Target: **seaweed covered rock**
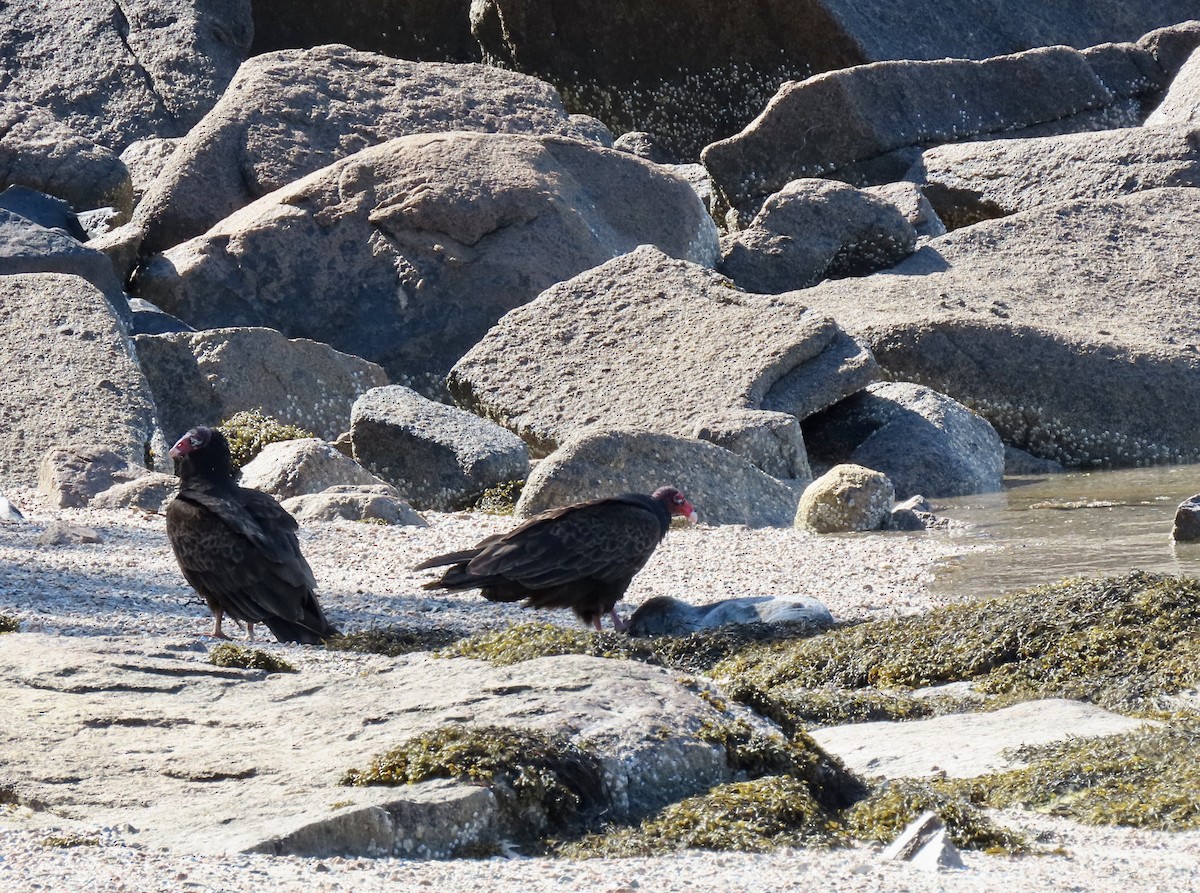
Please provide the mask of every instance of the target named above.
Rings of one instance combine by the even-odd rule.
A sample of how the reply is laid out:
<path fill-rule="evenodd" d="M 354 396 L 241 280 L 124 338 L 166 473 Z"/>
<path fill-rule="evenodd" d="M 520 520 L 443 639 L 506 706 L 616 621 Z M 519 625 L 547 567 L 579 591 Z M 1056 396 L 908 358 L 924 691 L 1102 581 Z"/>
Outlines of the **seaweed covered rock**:
<path fill-rule="evenodd" d="M 1136 571 L 1121 577 L 1067 580 L 1000 597 L 937 608 L 923 614 L 835 629 L 816 638 L 752 646 L 714 668 L 716 678 L 736 680 L 787 701 L 798 714 L 820 722 L 826 708 L 804 712 L 810 690 L 834 690 L 849 703 L 857 693 L 880 689 L 910 698 L 914 689 L 968 681 L 972 689 L 995 705 L 1048 697 L 1082 699 L 1113 710 L 1173 709 L 1172 696 L 1200 682 L 1200 582 L 1187 578 L 1155 575 Z M 961 701 L 948 703 L 951 709 L 961 709 Z"/>

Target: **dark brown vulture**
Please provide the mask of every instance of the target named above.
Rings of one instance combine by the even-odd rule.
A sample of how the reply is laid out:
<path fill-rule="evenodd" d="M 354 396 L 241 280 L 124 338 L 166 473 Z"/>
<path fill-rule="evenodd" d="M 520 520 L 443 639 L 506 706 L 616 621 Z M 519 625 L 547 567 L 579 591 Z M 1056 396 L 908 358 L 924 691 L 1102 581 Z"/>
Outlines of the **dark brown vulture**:
<path fill-rule="evenodd" d="M 479 588 L 486 599 L 502 603 L 525 600 L 525 607 L 571 608 L 582 621 L 601 630 L 601 616 L 608 614 L 619 631 L 627 627 L 614 610 L 637 572 L 644 566 L 667 531 L 673 514 L 695 521 L 695 509 L 678 489 L 663 486 L 652 495 L 628 494 L 564 506 L 538 514 L 507 533 L 489 536 L 472 548 L 431 558 L 417 566 L 416 570 L 452 565 L 439 580 L 426 584 L 424 588 L 456 590 Z"/>
<path fill-rule="evenodd" d="M 225 614 L 245 624 L 252 640 L 255 623 L 265 623 L 279 641 L 318 644 L 339 632 L 327 621 L 314 594 L 315 578 L 298 545 L 296 520 L 268 494 L 239 486 L 226 439 L 219 430 L 196 426 L 179 439 L 169 453 L 177 463 L 181 486 L 166 510 L 166 530 L 184 577 L 206 601 L 215 621 L 212 636 L 225 640 L 221 622 Z"/>

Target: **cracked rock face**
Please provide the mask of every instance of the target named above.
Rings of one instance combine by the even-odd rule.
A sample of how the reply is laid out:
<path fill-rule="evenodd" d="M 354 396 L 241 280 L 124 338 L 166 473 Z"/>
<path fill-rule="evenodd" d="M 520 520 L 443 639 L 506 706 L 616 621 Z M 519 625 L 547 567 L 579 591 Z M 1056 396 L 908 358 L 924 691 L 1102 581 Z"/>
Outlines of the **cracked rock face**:
<path fill-rule="evenodd" d="M 51 112 L 77 133 L 118 153 L 136 139 L 158 136 L 182 136 L 212 107 L 249 51 L 252 29 L 249 0 L 130 0 L 106 4 L 77 0 L 17 0 L 0 8 L 0 58 L 18 61 L 5 85 L 11 93 Z"/>
<path fill-rule="evenodd" d="M 219 325 L 265 325 L 295 337 L 313 338 L 383 365 L 392 381 L 437 394 L 447 371 L 505 312 L 535 297 L 540 290 L 647 242 L 667 253 L 699 263 L 713 263 L 717 252 L 717 228 L 689 184 L 629 154 L 565 138 L 456 132 L 402 137 L 358 153 L 259 199 L 205 233 L 150 262 L 135 284 L 142 296 L 199 329 Z"/>

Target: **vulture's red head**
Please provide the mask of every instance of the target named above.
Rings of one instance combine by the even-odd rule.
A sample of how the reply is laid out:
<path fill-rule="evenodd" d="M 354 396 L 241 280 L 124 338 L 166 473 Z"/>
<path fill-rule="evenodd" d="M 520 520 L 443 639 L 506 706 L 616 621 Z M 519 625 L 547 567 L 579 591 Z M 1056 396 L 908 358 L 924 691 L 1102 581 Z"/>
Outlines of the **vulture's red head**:
<path fill-rule="evenodd" d="M 660 487 L 652 494 L 653 498 L 658 500 L 666 506 L 671 515 L 684 517 L 691 523 L 697 523 L 697 514 L 694 508 L 681 491 L 673 487 Z"/>
<path fill-rule="evenodd" d="M 228 441 L 219 430 L 203 426 L 197 426 L 186 433 L 174 444 L 169 453 L 170 458 L 177 460 L 180 477 L 187 477 L 196 472 L 204 477 L 218 480 L 227 477 L 236 480 L 237 474 L 233 466 Z"/>

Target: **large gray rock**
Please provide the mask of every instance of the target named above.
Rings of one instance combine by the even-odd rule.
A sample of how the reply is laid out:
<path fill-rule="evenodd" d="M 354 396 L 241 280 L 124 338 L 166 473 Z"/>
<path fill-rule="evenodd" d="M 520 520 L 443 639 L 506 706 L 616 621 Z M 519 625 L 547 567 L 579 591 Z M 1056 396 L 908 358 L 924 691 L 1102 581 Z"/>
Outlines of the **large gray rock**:
<path fill-rule="evenodd" d="M 270 494 L 279 500 L 323 492 L 328 488 L 336 486 L 368 486 L 385 484 L 352 459 L 345 456 L 330 444 L 315 437 L 269 443 L 256 456 L 241 469 L 241 484 Z"/>
<path fill-rule="evenodd" d="M 175 475 L 158 472 L 149 472 L 130 480 L 115 484 L 99 493 L 88 502 L 89 507 L 97 509 L 135 509 L 149 513 L 163 513 L 167 504 L 178 490 L 179 480 Z"/>
<path fill-rule="evenodd" d="M 947 229 L 921 188 L 915 183 L 907 181 L 897 181 L 868 187 L 864 191 L 894 205 L 914 229 L 919 237 L 933 237 L 944 235 Z"/>
<path fill-rule="evenodd" d="M 131 482 L 150 473 L 143 465 L 133 463 L 109 449 L 84 443 L 79 445 L 54 447 L 47 452 L 38 466 L 38 490 L 47 496 L 52 505 L 60 507 L 81 507 L 86 505 L 98 494 L 116 485 Z"/>
<path fill-rule="evenodd" d="M 1084 199 L 1109 198 L 1153 188 L 1200 185 L 1200 137 L 1184 128 L 1137 127 L 1124 129 L 1036 138 L 977 141 L 946 145 L 927 150 L 907 176 L 918 183 L 939 217 L 952 229 L 1036 207 Z"/>
<path fill-rule="evenodd" d="M 78 443 L 111 450 L 128 463 L 145 466 L 154 455 L 162 460 L 168 448 L 157 428 L 151 392 L 134 358 L 133 349 L 105 296 L 80 277 L 49 273 L 0 276 L 0 339 L 4 344 L 4 361 L 0 366 L 0 482 L 0 487 L 31 487 L 36 484 L 39 465 L 49 448 Z"/>
<path fill-rule="evenodd" d="M 798 488 L 765 473 L 737 455 L 704 441 L 633 429 L 596 428 L 582 431 L 536 465 L 523 489 L 515 511 L 518 516 L 526 517 L 556 506 L 631 492 L 651 493 L 661 486 L 677 486 L 697 508 L 700 521 L 711 525 L 738 524 L 754 527 L 791 525 L 799 497 Z"/>
<path fill-rule="evenodd" d="M 989 422 L 949 398 L 926 387 L 904 382 L 879 382 L 806 421 L 805 435 L 820 452 L 812 457 L 831 464 L 849 462 L 882 472 L 890 478 L 898 500 L 920 494 L 933 499 L 1000 490 L 1004 469 L 1004 446 Z"/>
<path fill-rule="evenodd" d="M 691 438 L 708 431 L 708 436 L 756 460 L 763 456 L 774 473 L 789 465 L 805 475 L 801 442 L 779 430 L 778 412 L 807 414 L 859 389 L 874 378 L 877 370 L 868 353 L 857 362 L 845 362 L 845 336 L 832 320 L 809 312 L 796 299 L 744 293 L 710 269 L 668 257 L 656 248 L 644 246 L 547 290 L 535 301 L 506 315 L 453 369 L 446 383 L 458 403 L 515 431 L 537 451 L 545 454 L 587 426 L 633 427 Z M 823 392 L 825 402 L 806 406 L 798 396 L 803 381 L 813 385 L 808 394 Z M 777 441 L 784 434 L 783 452 L 777 462 L 760 441 Z M 762 437 L 751 437 L 755 413 L 769 403 L 772 413 L 761 413 Z M 789 398 L 777 405 L 772 389 L 778 384 L 788 388 Z M 834 364 L 824 362 L 830 352 L 839 356 Z"/>
<path fill-rule="evenodd" d="M 297 674 L 219 668 L 207 662 L 205 650 L 177 640 L 129 637 L 113 640 L 8 633 L 0 638 L 0 674 L 10 715 L 0 730 L 0 778 L 11 799 L 99 825 L 134 828 L 140 846 L 198 853 L 261 852 L 323 857 L 332 855 L 446 857 L 475 852 L 521 836 L 522 822 L 538 822 L 537 810 L 517 816 L 505 811 L 488 787 L 442 781 L 396 787 L 338 785 L 342 775 L 424 731 L 450 725 L 504 726 L 570 736 L 596 750 L 603 778 L 600 804 L 616 821 L 636 818 L 733 777 L 723 748 L 698 740 L 694 730 L 745 715 L 719 706 L 704 687 L 677 682 L 677 674 L 640 663 L 579 656 L 550 657 L 503 667 L 465 659 L 436 659 L 426 655 L 360 659 L 361 672 L 330 671 L 293 648 L 282 657 L 302 667 Z"/>
<path fill-rule="evenodd" d="M 801 177 L 818 177 L 907 146 L 956 141 L 978 134 L 996 133 L 1053 121 L 1113 104 L 1115 98 L 1082 53 L 1061 45 L 977 61 L 950 59 L 877 63 L 819 75 L 798 83 L 785 83 L 762 114 L 739 134 L 706 146 L 701 157 L 721 192 L 735 207 L 743 207 Z"/>
<path fill-rule="evenodd" d="M 773 294 L 808 287 L 824 279 L 865 275 L 891 266 L 913 252 L 917 239 L 916 231 L 895 205 L 843 183 L 818 179 L 802 179 L 793 181 L 768 198 L 748 226 L 724 240 L 719 270 L 747 291 Z"/>
<path fill-rule="evenodd" d="M 354 403 L 350 432 L 353 453 L 358 461 L 392 485 L 418 509 L 453 510 L 469 507 L 487 488 L 513 481 L 524 481 L 529 472 L 528 448 L 519 438 L 489 421 L 456 408 L 429 400 L 402 386 L 388 386 L 370 390 Z"/>
<path fill-rule="evenodd" d="M 1193 14 L 1186 21 L 1182 18 L 1176 20 L 1177 24 L 1160 27 L 1145 34 L 1137 41 L 1137 45 L 1147 50 L 1158 65 L 1168 77 L 1174 77 L 1200 44 L 1200 20 Z"/>
<path fill-rule="evenodd" d="M 123 319 L 128 317 L 127 305 L 123 297 L 121 285 L 108 258 L 58 227 L 43 226 L 23 215 L 0 207 L 0 276 L 22 273 L 59 273 L 81 277 L 103 292 L 116 313 Z"/>
<path fill-rule="evenodd" d="M 889 272 L 861 279 L 826 282 L 804 293 L 805 302 L 869 343 L 880 363 L 897 379 L 920 382 L 957 400 L 987 418 L 1005 442 L 1068 465 L 1129 464 L 1200 459 L 1200 431 L 1191 420 L 1200 407 L 1200 315 L 1179 296 L 1200 292 L 1200 273 L 1189 250 L 1200 224 L 1200 189 L 1160 189 L 1106 201 L 1083 201 L 1028 211 L 959 230 L 933 241 Z"/>
<path fill-rule="evenodd" d="M 1200 123 L 1200 49 L 1194 50 L 1177 73 L 1157 106 L 1146 119 L 1146 126 L 1164 126 L 1180 128 L 1196 128 Z"/>
<path fill-rule="evenodd" d="M 140 362 L 156 399 L 164 432 L 173 437 L 198 424 L 216 425 L 240 411 L 257 410 L 330 441 L 348 429 L 353 401 L 371 388 L 387 384 L 387 376 L 379 366 L 307 338 L 289 339 L 273 329 L 250 327 L 136 336 L 134 340 Z"/>
<path fill-rule="evenodd" d="M 139 203 L 147 190 L 157 179 L 182 141 L 182 138 L 163 137 L 139 140 L 130 144 L 121 152 L 120 159 L 127 169 L 132 185 L 135 204 Z"/>
<path fill-rule="evenodd" d="M 589 140 L 591 133 L 570 120 L 555 89 L 526 75 L 481 66 L 407 62 L 334 44 L 306 50 L 272 52 L 246 60 L 220 101 L 180 145 L 138 207 L 134 220 L 144 227 L 146 252 L 160 251 L 205 232 L 223 218 L 264 195 L 368 147 L 408 134 L 456 131 L 556 134 Z"/>
<path fill-rule="evenodd" d="M 737 131 L 761 111 L 780 82 L 882 60 L 965 58 L 980 59 L 1058 43 L 1082 48 L 1111 41 L 1131 41 L 1153 29 L 1198 15 L 1194 0 L 1131 3 L 1120 0 L 1088 0 L 1051 6 L 1031 0 L 985 0 L 955 5 L 935 0 L 898 3 L 865 3 L 860 0 L 814 0 L 805 3 L 765 0 L 750 7 L 710 0 L 611 1 L 599 17 L 590 3 L 573 0 L 476 0 L 471 7 L 472 30 L 486 56 L 502 65 L 542 76 L 563 88 L 581 108 L 604 118 L 614 131 L 649 130 L 681 157 L 693 157 L 703 144 Z"/>
<path fill-rule="evenodd" d="M 118 4 L 95 0 L 15 0 L 0 7 L 0 58 L 8 59 L 5 90 L 49 112 L 79 134 L 117 153 L 135 139 L 153 136 L 179 136 L 188 131 L 215 102 L 248 52 L 252 29 L 249 0 L 132 0 Z"/>
<path fill-rule="evenodd" d="M 268 195 L 147 265 L 137 282 L 140 295 L 199 329 L 221 325 L 267 325 L 294 337 L 311 337 L 381 364 L 393 380 L 438 394 L 444 374 L 505 312 L 535 297 L 540 290 L 647 242 L 674 256 L 711 265 L 717 254 L 717 229 L 688 184 L 629 154 L 560 137 L 458 132 L 405 137 L 368 149 Z"/>
<path fill-rule="evenodd" d="M 108 149 L 73 131 L 41 107 L 0 94 L 0 189 L 12 184 L 23 185 L 66 200 L 76 211 L 111 206 L 126 220 L 133 208 L 133 187 L 130 173 L 122 161 Z"/>

